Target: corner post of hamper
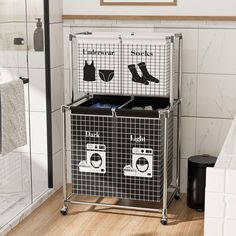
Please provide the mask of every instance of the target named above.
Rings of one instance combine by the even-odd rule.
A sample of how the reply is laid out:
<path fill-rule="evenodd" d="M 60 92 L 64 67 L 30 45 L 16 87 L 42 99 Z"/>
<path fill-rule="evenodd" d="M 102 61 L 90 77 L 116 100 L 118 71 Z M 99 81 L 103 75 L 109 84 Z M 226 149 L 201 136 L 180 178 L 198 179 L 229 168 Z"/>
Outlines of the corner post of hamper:
<path fill-rule="evenodd" d="M 168 77 L 170 85 L 169 86 L 169 92 L 170 96 L 169 98 L 171 107 L 172 105 L 173 107 L 174 101 L 174 97 L 173 82 L 174 78 L 175 74 L 174 76 L 175 71 L 173 70 L 174 60 L 173 56 L 171 55 L 174 55 L 174 46 L 175 40 L 174 36 L 171 36 L 170 39 L 170 60 L 169 64 L 170 62 L 169 71 L 169 79 Z"/>
<path fill-rule="evenodd" d="M 170 114 L 169 110 L 161 110 L 160 112 L 160 116 L 163 120 L 164 118 L 164 151 L 163 170 L 163 204 L 162 213 L 161 224 L 166 225 L 168 220 L 167 214 L 168 200 L 168 175 L 167 171 L 168 167 L 167 161 L 168 162 L 168 123 L 168 119 L 170 115 Z"/>
<path fill-rule="evenodd" d="M 178 61 L 178 99 L 181 101 L 178 103 L 177 118 L 177 158 L 176 173 L 176 177 L 177 191 L 175 197 L 176 200 L 180 199 L 180 164 L 181 146 L 181 113 L 182 95 L 182 58 L 183 38 L 182 34 L 179 34 L 179 42 Z"/>
<path fill-rule="evenodd" d="M 74 102 L 75 96 L 74 91 L 75 93 L 74 89 L 73 70 L 73 47 L 72 49 L 73 45 L 73 38 L 75 38 L 75 35 L 71 34 L 69 36 L 69 86 L 71 90 L 70 98 L 72 103 Z"/>
<path fill-rule="evenodd" d="M 62 215 L 66 215 L 67 213 L 68 208 L 67 193 L 67 154 L 68 150 L 67 143 L 67 116 L 69 111 L 70 113 L 70 107 L 68 106 L 62 106 L 61 109 L 63 117 L 63 197 L 64 201 L 63 202 L 63 206 L 60 211 Z"/>

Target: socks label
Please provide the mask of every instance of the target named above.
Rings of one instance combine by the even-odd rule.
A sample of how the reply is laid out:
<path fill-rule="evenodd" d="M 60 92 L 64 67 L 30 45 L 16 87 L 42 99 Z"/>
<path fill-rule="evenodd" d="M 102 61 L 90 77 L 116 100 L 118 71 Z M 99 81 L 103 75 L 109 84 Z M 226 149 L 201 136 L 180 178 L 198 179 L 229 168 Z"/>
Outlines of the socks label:
<path fill-rule="evenodd" d="M 153 52 L 148 52 L 147 50 L 139 52 L 139 51 L 132 50 L 131 52 L 131 56 L 147 56 L 152 57 L 153 56 Z"/>

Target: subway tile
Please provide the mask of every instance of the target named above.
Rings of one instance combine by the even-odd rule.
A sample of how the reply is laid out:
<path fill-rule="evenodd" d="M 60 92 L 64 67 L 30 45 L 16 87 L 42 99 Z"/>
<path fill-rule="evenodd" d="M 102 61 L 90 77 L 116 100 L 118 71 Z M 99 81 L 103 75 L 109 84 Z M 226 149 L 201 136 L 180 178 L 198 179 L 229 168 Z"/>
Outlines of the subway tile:
<path fill-rule="evenodd" d="M 64 52 L 64 67 L 65 69 L 69 69 L 70 67 L 70 45 L 69 36 L 71 33 L 71 28 L 69 27 L 63 27 L 63 36 Z"/>
<path fill-rule="evenodd" d="M 36 0 L 32 1 L 27 1 L 28 9 L 27 8 L 28 12 L 27 11 L 28 15 L 28 19 L 30 22 L 35 21 L 35 18 L 39 18 L 44 19 L 44 5 L 43 1 L 39 0 Z"/>
<path fill-rule="evenodd" d="M 225 197 L 226 206 L 225 211 L 225 218 L 227 219 L 236 220 L 236 194 L 226 194 Z"/>
<path fill-rule="evenodd" d="M 226 177 L 225 190 L 226 194 L 235 194 L 236 196 L 236 186 L 235 182 L 236 178 L 236 170 L 231 169 L 227 169 L 226 172 Z"/>
<path fill-rule="evenodd" d="M 227 134 L 231 125 L 232 120 L 226 119 L 221 119 L 201 118 L 197 118 L 196 125 L 196 154 L 207 154 L 211 155 L 218 156 L 220 152 L 224 142 Z"/>
<path fill-rule="evenodd" d="M 199 29 L 199 38 L 198 71 L 201 73 L 227 74 L 236 74 L 236 66 L 235 68 L 236 54 L 231 52 L 236 50 L 235 40 L 236 42 L 236 32 L 233 28 L 232 30 L 228 29 Z"/>
<path fill-rule="evenodd" d="M 65 104 L 69 104 L 71 103 L 72 95 L 72 86 L 70 76 L 70 72 L 67 68 L 65 71 L 64 69 L 64 96 L 65 96 L 64 98 Z"/>
<path fill-rule="evenodd" d="M 198 80 L 197 74 L 183 74 L 182 81 L 182 97 L 183 101 L 182 106 L 182 116 L 196 116 L 197 102 L 197 78 Z"/>
<path fill-rule="evenodd" d="M 224 149 L 225 142 L 224 144 L 219 155 L 217 159 L 217 161 L 215 165 L 216 168 L 222 168 L 226 169 L 230 168 L 232 157 L 232 155 L 224 154 L 222 154 L 222 150 Z"/>
<path fill-rule="evenodd" d="M 235 94 L 236 80 L 236 75 L 223 75 L 203 74 L 198 75 L 197 96 L 197 116 L 204 117 L 228 118 L 233 118 L 236 113 L 236 98 Z"/>
<path fill-rule="evenodd" d="M 225 204 L 224 193 L 214 193 L 206 192 L 205 195 L 205 217 L 208 218 L 224 218 Z"/>
<path fill-rule="evenodd" d="M 224 223 L 224 229 L 223 236 L 235 236 L 236 232 L 235 225 L 236 227 L 236 220 L 225 220 Z"/>
<path fill-rule="evenodd" d="M 224 223 L 223 219 L 209 218 L 205 218 L 204 223 L 204 236 L 221 236 L 225 235 L 223 233 L 223 223 Z"/>
<path fill-rule="evenodd" d="M 53 146 L 53 153 L 55 153 L 61 150 L 62 150 L 63 146 L 63 139 L 62 126 L 63 128 L 62 121 L 62 113 L 60 109 L 52 113 L 52 128 Z"/>
<path fill-rule="evenodd" d="M 54 111 L 60 109 L 61 105 L 65 104 L 64 103 L 64 71 L 63 67 L 56 67 L 58 68 L 51 69 L 51 95 L 52 111 Z"/>
<path fill-rule="evenodd" d="M 181 158 L 188 158 L 193 155 L 195 155 L 195 149 L 196 137 L 195 139 L 196 133 L 196 118 L 192 117 L 182 117 L 181 120 Z"/>
<path fill-rule="evenodd" d="M 212 168 L 208 167 L 206 171 L 206 190 L 207 192 L 218 193 L 224 193 L 225 185 L 225 170 L 223 169 Z"/>
<path fill-rule="evenodd" d="M 49 3 L 49 11 L 50 19 L 50 23 L 61 22 L 62 22 L 63 6 L 63 1 L 61 0 L 50 0 Z"/>
<path fill-rule="evenodd" d="M 57 23 L 53 24 L 50 24 L 50 41 L 51 51 L 50 49 L 51 57 L 51 68 L 62 66 L 64 62 L 63 55 L 63 32 L 62 23 Z"/>

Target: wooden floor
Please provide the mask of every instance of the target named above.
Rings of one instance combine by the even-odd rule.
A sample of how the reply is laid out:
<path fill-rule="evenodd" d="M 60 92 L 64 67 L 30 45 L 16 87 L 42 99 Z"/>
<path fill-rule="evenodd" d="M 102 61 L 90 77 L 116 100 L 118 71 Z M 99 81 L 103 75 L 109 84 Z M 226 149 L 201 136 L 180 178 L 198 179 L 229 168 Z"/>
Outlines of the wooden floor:
<path fill-rule="evenodd" d="M 160 225 L 160 214 L 151 212 L 127 210 L 104 207 L 95 207 L 86 205 L 70 205 L 68 213 L 66 216 L 61 215 L 59 211 L 62 206 L 62 192 L 58 191 L 41 206 L 30 215 L 21 223 L 8 234 L 8 236 L 61 236 L 59 235 L 68 236 L 119 236 L 199 236 L 203 236 L 203 213 L 196 212 L 186 206 L 186 197 L 184 194 L 179 201 L 174 200 L 168 210 L 169 221 L 167 226 Z"/>

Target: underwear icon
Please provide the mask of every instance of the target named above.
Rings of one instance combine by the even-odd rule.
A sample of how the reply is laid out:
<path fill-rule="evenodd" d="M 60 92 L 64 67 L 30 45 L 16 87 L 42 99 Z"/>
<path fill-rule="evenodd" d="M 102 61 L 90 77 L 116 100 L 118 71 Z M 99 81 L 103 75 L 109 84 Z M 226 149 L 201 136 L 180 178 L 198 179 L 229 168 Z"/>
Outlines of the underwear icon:
<path fill-rule="evenodd" d="M 85 65 L 83 69 L 84 71 L 84 81 L 95 81 L 95 70 L 96 70 L 94 65 L 94 61 L 93 60 L 91 64 L 88 64 L 87 59 L 85 62 Z"/>
<path fill-rule="evenodd" d="M 102 81 L 103 80 L 104 82 L 108 82 L 111 81 L 114 76 L 114 70 L 101 70 L 103 69 L 99 70 L 99 75 Z"/>

